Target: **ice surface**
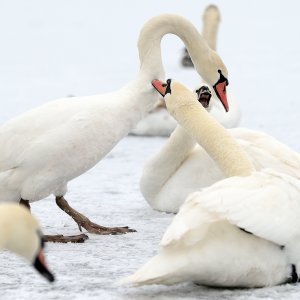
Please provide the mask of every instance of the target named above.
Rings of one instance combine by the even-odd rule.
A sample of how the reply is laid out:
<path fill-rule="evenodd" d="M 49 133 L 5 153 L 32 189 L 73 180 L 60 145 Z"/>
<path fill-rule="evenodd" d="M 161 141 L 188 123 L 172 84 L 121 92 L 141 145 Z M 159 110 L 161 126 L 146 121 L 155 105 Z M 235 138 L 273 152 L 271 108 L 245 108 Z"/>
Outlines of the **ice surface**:
<path fill-rule="evenodd" d="M 124 236 L 101 236 L 89 235 L 90 239 L 84 244 L 74 245 L 47 244 L 47 254 L 50 267 L 58 279 L 52 286 L 44 281 L 25 261 L 5 251 L 0 254 L 0 299 L 9 299 L 186 299 L 299 299 L 300 289 L 297 285 L 286 285 L 277 287 L 251 290 L 229 290 L 206 288 L 188 284 L 165 287 L 126 288 L 113 286 L 118 279 L 130 274 L 156 253 L 161 236 L 172 219 L 172 215 L 153 211 L 148 207 L 139 191 L 138 182 L 144 162 L 163 145 L 165 138 L 128 137 L 120 142 L 114 150 L 93 169 L 70 183 L 67 198 L 72 205 L 98 223 L 109 226 L 128 225 L 138 231 Z M 135 77 L 139 66 L 136 43 L 139 30 L 146 20 L 160 13 L 169 12 L 182 14 L 201 29 L 201 14 L 210 1 L 195 1 L 165 0 L 160 2 L 147 0 L 67 1 L 12 0 L 0 2 L 0 34 L 1 38 L 0 57 L 0 123 L 30 108 L 56 98 L 68 95 L 89 95 L 117 89 Z M 220 0 L 213 2 L 220 7 L 222 16 L 217 47 L 229 70 L 230 88 L 243 109 L 242 126 L 268 132 L 300 152 L 299 126 L 300 112 L 300 98 L 298 94 L 300 74 L 300 25 L 298 1 Z M 78 229 L 75 223 L 56 206 L 53 198 L 48 198 L 32 205 L 32 211 L 40 219 L 45 233 L 77 234 Z M 194 88 L 200 80 L 192 70 L 183 70 L 179 63 L 182 52 L 182 43 L 176 37 L 168 36 L 163 41 L 163 56 L 168 76 L 177 79 Z"/>

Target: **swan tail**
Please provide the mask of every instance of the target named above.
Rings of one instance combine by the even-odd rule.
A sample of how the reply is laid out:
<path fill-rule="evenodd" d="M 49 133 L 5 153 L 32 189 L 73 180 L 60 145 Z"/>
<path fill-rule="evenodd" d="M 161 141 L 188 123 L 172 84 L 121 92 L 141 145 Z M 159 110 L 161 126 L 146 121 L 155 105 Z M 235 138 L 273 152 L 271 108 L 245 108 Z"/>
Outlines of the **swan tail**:
<path fill-rule="evenodd" d="M 183 278 L 179 279 L 180 269 L 184 266 L 185 262 L 185 257 L 174 257 L 174 254 L 170 253 L 163 252 L 155 256 L 137 271 L 133 275 L 129 276 L 122 280 L 121 284 L 130 284 L 134 286 L 138 286 L 156 284 L 161 284 L 168 285 L 180 282 Z"/>

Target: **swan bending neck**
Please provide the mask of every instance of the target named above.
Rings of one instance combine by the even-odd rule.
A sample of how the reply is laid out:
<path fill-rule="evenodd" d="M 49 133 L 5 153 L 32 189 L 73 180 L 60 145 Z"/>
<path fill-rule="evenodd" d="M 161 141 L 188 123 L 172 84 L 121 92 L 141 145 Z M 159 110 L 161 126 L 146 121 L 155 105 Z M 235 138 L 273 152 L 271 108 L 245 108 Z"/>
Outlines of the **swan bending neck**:
<path fill-rule="evenodd" d="M 227 177 L 236 176 L 249 176 L 255 169 L 248 156 L 237 143 L 227 130 L 224 128 L 216 121 L 202 108 L 199 111 L 199 104 L 195 104 L 198 106 L 194 109 L 190 106 L 184 106 L 180 108 L 180 116 L 179 114 L 175 117 L 181 124 L 197 141 L 206 151 L 217 164 L 219 167 Z"/>
<path fill-rule="evenodd" d="M 153 79 L 164 79 L 164 68 L 162 63 L 161 50 L 161 41 L 164 35 L 169 33 L 174 34 L 180 38 L 184 43 L 189 52 L 189 53 L 195 64 L 196 70 L 200 73 L 196 65 L 208 65 L 203 58 L 208 56 L 206 54 L 210 49 L 202 37 L 192 23 L 179 16 L 175 15 L 164 14 L 153 18 L 145 24 L 140 33 L 138 44 L 141 67 L 141 72 L 145 73 Z"/>

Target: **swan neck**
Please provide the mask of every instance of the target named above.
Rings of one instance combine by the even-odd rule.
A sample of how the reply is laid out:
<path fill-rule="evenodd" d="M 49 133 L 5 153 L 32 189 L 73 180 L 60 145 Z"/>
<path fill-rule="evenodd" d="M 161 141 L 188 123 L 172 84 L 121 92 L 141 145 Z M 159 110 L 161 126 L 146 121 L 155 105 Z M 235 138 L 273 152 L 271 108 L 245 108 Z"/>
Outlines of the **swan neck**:
<path fill-rule="evenodd" d="M 195 27 L 187 20 L 179 16 L 166 14 L 153 18 L 145 24 L 140 33 L 138 44 L 139 54 L 141 66 L 141 73 L 146 74 L 151 80 L 156 78 L 163 80 L 165 73 L 162 61 L 161 52 L 161 41 L 164 36 L 169 33 L 176 35 L 182 40 L 188 50 L 198 72 L 201 75 L 199 66 L 207 64 L 204 58 L 205 56 L 207 61 L 207 53 L 210 49 Z"/>
<path fill-rule="evenodd" d="M 202 34 L 203 38 L 207 41 L 208 44 L 211 49 L 216 50 L 217 44 L 217 37 L 219 24 L 219 20 L 217 19 L 212 19 L 208 17 L 203 19 L 203 25 Z"/>
<path fill-rule="evenodd" d="M 177 120 L 195 139 L 207 152 L 227 177 L 234 176 L 249 176 L 255 169 L 248 156 L 245 151 L 241 148 L 227 130 L 223 127 L 208 114 L 202 106 L 199 108 L 199 104 L 187 105 L 180 108 L 180 113 L 176 116 L 174 116 Z"/>
<path fill-rule="evenodd" d="M 187 133 L 185 129 L 178 125 L 169 138 L 166 143 L 159 152 L 150 160 L 146 163 L 141 178 L 140 185 L 141 191 L 145 198 L 148 202 L 152 202 L 158 194 L 163 188 L 166 183 L 174 174 L 183 162 L 194 147 L 196 145 L 196 141 Z M 151 207 L 156 204 L 152 203 Z"/>

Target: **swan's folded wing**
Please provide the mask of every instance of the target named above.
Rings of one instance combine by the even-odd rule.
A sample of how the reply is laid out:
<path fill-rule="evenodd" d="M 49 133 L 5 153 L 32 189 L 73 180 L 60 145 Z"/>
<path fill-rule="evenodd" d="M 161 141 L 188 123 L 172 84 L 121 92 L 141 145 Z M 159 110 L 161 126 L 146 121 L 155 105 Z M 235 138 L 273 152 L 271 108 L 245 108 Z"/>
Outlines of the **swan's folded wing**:
<path fill-rule="evenodd" d="M 204 209 L 195 201 L 198 196 L 202 192 L 197 192 L 190 195 L 186 201 L 181 207 L 178 213 L 174 218 L 171 224 L 167 229 L 161 241 L 160 245 L 164 247 L 169 246 L 176 246 L 178 241 L 182 245 L 192 245 L 200 241 L 205 238 L 209 226 L 213 223 L 221 220 L 219 216 L 215 213 L 211 213 Z"/>
<path fill-rule="evenodd" d="M 255 166 L 257 170 L 266 168 L 270 168 L 297 178 L 300 179 L 300 157 L 299 153 L 298 153 L 269 135 L 262 132 L 260 132 L 242 128 L 235 128 L 230 130 L 231 134 L 237 139 L 239 143 L 245 150 L 248 153 L 249 157 Z"/>
<path fill-rule="evenodd" d="M 260 172 L 256 172 L 247 177 L 236 177 L 228 178 L 217 183 L 210 187 L 191 195 L 187 201 L 182 207 L 165 234 L 162 241 L 163 246 L 184 242 L 190 244 L 200 241 L 203 237 L 203 232 L 210 222 L 225 220 L 260 237 L 281 245 L 285 245 L 300 233 L 300 181 L 287 175 L 281 174 L 271 170 L 265 170 Z M 197 239 L 198 232 L 200 233 Z"/>

